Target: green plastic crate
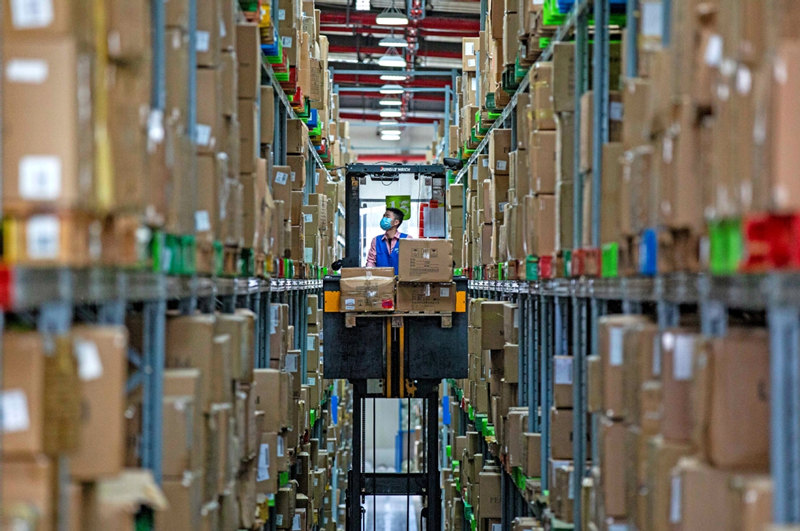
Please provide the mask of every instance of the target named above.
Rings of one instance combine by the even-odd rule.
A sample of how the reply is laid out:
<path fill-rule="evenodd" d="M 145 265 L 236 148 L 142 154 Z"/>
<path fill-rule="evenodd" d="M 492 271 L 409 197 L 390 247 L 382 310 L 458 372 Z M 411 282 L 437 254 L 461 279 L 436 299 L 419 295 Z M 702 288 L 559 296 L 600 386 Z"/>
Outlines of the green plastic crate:
<path fill-rule="evenodd" d="M 619 275 L 619 246 L 617 242 L 613 242 L 602 245 L 601 270 L 601 276 L 604 278 L 617 278 Z"/>

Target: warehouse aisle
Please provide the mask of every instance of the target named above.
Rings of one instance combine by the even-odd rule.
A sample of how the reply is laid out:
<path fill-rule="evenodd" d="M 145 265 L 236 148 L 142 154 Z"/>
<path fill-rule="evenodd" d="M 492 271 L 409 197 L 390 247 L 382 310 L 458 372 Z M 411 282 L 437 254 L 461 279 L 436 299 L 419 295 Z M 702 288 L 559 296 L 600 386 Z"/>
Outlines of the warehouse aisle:
<path fill-rule="evenodd" d="M 419 498 L 413 496 L 410 506 L 411 519 L 407 520 L 407 498 L 403 496 L 379 496 L 375 501 L 375 511 L 373 511 L 373 499 L 368 497 L 366 505 L 367 510 L 365 519 L 367 530 L 386 531 L 418 531 L 421 506 Z"/>

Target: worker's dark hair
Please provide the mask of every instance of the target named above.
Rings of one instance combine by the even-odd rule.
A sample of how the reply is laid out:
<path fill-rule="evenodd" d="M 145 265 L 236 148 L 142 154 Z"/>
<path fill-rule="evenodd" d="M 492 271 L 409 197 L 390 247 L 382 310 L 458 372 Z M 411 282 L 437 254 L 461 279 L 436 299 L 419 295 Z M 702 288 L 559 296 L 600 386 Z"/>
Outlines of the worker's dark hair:
<path fill-rule="evenodd" d="M 405 216 L 402 210 L 395 208 L 390 207 L 386 209 L 386 211 L 391 212 L 395 215 L 396 219 L 398 219 L 402 225 Z"/>

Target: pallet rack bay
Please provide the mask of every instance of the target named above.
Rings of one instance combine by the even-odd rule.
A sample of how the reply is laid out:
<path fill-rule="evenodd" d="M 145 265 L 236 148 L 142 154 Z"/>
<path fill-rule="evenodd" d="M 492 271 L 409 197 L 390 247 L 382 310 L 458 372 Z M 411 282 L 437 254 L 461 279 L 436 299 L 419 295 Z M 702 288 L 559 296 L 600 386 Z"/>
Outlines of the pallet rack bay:
<path fill-rule="evenodd" d="M 587 412 L 587 358 L 598 353 L 598 321 L 608 314 L 649 315 L 661 330 L 679 326 L 683 316 L 696 320 L 707 337 L 724 337 L 730 319 L 740 319 L 743 313 L 765 325 L 769 333 L 771 378 L 770 407 L 770 456 L 773 491 L 773 521 L 780 524 L 800 524 L 800 299 L 798 274 L 787 272 L 717 275 L 706 273 L 679 273 L 609 278 L 585 276 L 534 280 L 537 271 L 528 265 L 528 280 L 490 280 L 482 267 L 468 271 L 471 297 L 517 303 L 519 334 L 519 381 L 517 405 L 528 407 L 528 431 L 542 434 L 541 478 L 532 479 L 504 472 L 502 484 L 502 529 L 509 529 L 515 517 L 544 515 L 549 479 L 547 475 L 550 439 L 550 411 L 554 386 L 553 356 L 573 355 L 573 462 L 602 466 L 599 446 L 599 415 Z M 564 41 L 574 42 L 575 109 L 574 168 L 575 190 L 582 190 L 585 173 L 581 171 L 581 99 L 589 88 L 589 69 L 593 69 L 592 167 L 603 168 L 603 144 L 608 141 L 609 77 L 609 34 L 622 28 L 610 25 L 610 1 L 577 0 L 537 62 L 552 60 L 554 44 Z M 583 193 L 573 194 L 573 256 L 590 241 L 592 250 L 600 250 L 601 172 L 593 172 L 590 235 L 582 234 Z M 494 124 L 455 177 L 456 184 L 466 183 L 479 156 L 487 152 L 490 132 L 498 128 L 511 129 L 512 145 L 516 145 L 518 97 L 531 89 L 527 74 Z M 586 528 L 582 479 L 590 475 L 588 467 L 575 465 L 578 476 L 569 481 L 573 506 L 572 523 L 553 521 L 556 526 Z M 467 426 L 482 432 L 482 452 L 485 457 L 495 440 L 494 428 L 480 427 L 470 406 L 461 410 L 460 434 L 464 435 Z M 628 38 L 623 52 L 626 77 L 637 77 L 637 39 Z M 637 35 L 641 8 L 637 0 L 626 1 L 627 36 Z M 669 45 L 671 1 L 659 2 L 664 46 Z M 463 402 L 463 392 L 452 383 L 451 399 Z M 531 486 L 545 497 L 525 495 L 526 481 Z M 487 1 L 483 0 L 481 28 L 486 26 Z M 468 190 L 463 186 L 465 206 Z"/>

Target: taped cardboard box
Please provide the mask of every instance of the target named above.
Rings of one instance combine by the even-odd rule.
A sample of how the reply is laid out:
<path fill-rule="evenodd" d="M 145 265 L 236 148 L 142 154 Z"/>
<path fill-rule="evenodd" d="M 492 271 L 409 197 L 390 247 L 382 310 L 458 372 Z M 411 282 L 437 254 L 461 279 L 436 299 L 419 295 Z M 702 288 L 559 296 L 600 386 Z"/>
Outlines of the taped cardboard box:
<path fill-rule="evenodd" d="M 52 487 L 53 481 L 54 466 L 49 458 L 39 455 L 32 459 L 18 460 L 3 459 L 3 473 L 0 477 L 0 492 L 2 496 L 4 508 L 8 508 L 8 513 L 0 517 L 0 523 L 3 529 L 12 529 L 20 523 L 14 516 L 16 507 L 24 514 L 30 512 L 35 513 L 30 529 L 53 529 L 53 518 L 56 513 L 54 509 L 56 503 L 55 494 Z"/>
<path fill-rule="evenodd" d="M 97 199 L 92 164 L 92 146 L 91 101 L 78 95 L 91 92 L 92 82 L 88 57 L 80 52 L 75 38 L 64 37 L 44 40 L 24 40 L 7 42 L 4 48 L 5 72 L 3 79 L 3 115 L 5 123 L 3 139 L 3 204 L 5 212 L 27 212 L 37 205 L 41 206 L 67 208 L 88 207 Z"/>
<path fill-rule="evenodd" d="M 341 273 L 340 288 L 340 311 L 348 312 L 394 311 L 395 307 L 395 278 L 393 268 L 344 268 Z"/>
<path fill-rule="evenodd" d="M 620 418 L 623 410 L 624 360 L 624 350 L 626 331 L 642 323 L 647 323 L 646 317 L 641 316 L 615 315 L 602 317 L 599 323 L 599 332 L 598 343 L 603 366 L 602 376 L 603 392 L 603 409 L 606 416 L 612 419 Z"/>
<path fill-rule="evenodd" d="M 165 364 L 166 368 L 176 368 L 180 369 L 191 368 L 199 369 L 201 374 L 201 394 L 203 402 L 199 405 L 202 411 L 208 411 L 214 399 L 212 392 L 213 386 L 213 345 L 215 334 L 215 316 L 190 316 L 172 317 L 168 319 L 166 329 Z"/>
<path fill-rule="evenodd" d="M 508 155 L 511 150 L 511 129 L 494 129 L 489 136 L 489 167 L 494 174 L 503 175 L 508 175 L 509 169 Z"/>
<path fill-rule="evenodd" d="M 455 312 L 456 283 L 401 283 L 397 284 L 397 310 L 413 312 Z"/>
<path fill-rule="evenodd" d="M 44 398 L 45 392 L 44 369 L 45 358 L 43 340 L 37 332 L 5 332 L 3 336 L 4 363 L 2 404 L 5 415 L 3 419 L 2 448 L 4 457 L 26 457 L 44 452 Z"/>
<path fill-rule="evenodd" d="M 680 442 L 691 442 L 693 428 L 691 392 L 693 386 L 695 361 L 700 352 L 708 348 L 707 342 L 699 335 L 682 330 L 672 330 L 663 332 L 661 344 L 664 414 L 662 419 L 661 432 L 665 439 Z"/>
<path fill-rule="evenodd" d="M 125 386 L 127 379 L 127 360 L 128 334 L 126 328 L 119 326 L 100 326 L 82 325 L 72 329 L 74 352 L 79 361 L 79 373 L 81 380 L 81 407 L 80 444 L 76 453 L 70 456 L 70 473 L 73 478 L 86 480 L 112 476 L 119 473 L 124 466 L 125 406 Z"/>
<path fill-rule="evenodd" d="M 402 239 L 398 242 L 399 252 L 399 266 L 398 281 L 403 282 L 452 282 L 453 264 L 453 243 L 449 240 L 421 239 Z"/>

